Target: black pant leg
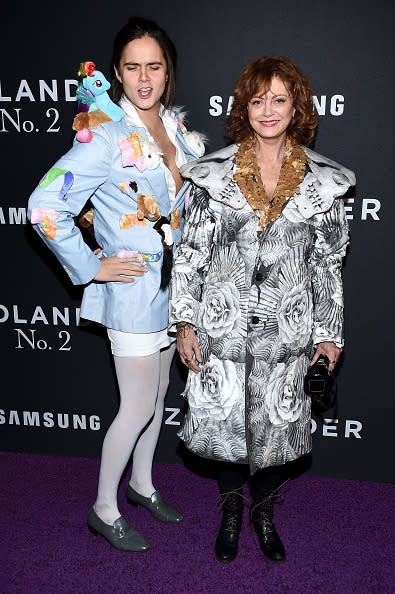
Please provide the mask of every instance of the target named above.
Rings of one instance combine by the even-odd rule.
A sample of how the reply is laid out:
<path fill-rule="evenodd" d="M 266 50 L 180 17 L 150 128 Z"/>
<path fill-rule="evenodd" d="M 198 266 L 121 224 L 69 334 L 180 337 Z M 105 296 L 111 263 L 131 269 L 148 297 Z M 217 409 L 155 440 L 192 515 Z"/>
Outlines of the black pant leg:
<path fill-rule="evenodd" d="M 262 500 L 270 493 L 277 490 L 289 477 L 289 470 L 287 465 L 281 465 L 258 470 L 253 476 L 251 480 L 251 493 L 254 500 Z"/>
<path fill-rule="evenodd" d="M 243 464 L 238 464 L 230 462 L 224 462 L 219 464 L 218 462 L 217 479 L 221 494 L 239 489 L 248 481 L 248 466 Z"/>

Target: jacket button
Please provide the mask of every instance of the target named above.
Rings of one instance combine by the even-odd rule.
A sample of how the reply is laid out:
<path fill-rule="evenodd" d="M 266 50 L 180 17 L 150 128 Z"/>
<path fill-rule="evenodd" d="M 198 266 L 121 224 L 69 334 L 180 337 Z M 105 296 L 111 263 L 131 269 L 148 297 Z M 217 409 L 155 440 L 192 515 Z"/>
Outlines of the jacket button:
<path fill-rule="evenodd" d="M 264 277 L 264 276 L 261 272 L 257 272 L 259 273 L 256 273 L 255 277 L 256 281 L 260 282 L 263 281 Z"/>
<path fill-rule="evenodd" d="M 252 324 L 258 324 L 260 320 L 259 321 L 259 317 L 255 316 L 252 316 L 251 320 Z"/>

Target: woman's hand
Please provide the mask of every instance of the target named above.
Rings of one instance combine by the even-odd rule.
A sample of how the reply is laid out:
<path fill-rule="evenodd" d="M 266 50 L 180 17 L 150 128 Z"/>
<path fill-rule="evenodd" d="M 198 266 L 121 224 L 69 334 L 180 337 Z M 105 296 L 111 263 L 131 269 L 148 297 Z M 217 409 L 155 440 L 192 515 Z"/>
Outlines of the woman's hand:
<path fill-rule="evenodd" d="M 201 370 L 197 363 L 202 363 L 202 358 L 201 353 L 196 335 L 192 327 L 188 323 L 177 325 L 177 347 L 181 360 L 188 368 L 198 374 Z"/>
<path fill-rule="evenodd" d="M 115 257 L 103 257 L 100 260 L 101 264 L 101 268 L 94 278 L 94 280 L 103 282 L 110 281 L 115 281 L 129 283 L 133 283 L 135 279 L 130 277 L 142 277 L 148 270 L 145 266 L 141 265 L 141 259 L 134 257 L 123 258 Z"/>
<path fill-rule="evenodd" d="M 332 342 L 322 342 L 317 345 L 317 349 L 311 362 L 311 366 L 317 361 L 320 355 L 324 355 L 328 357 L 329 361 L 329 372 L 333 371 L 338 360 L 341 354 L 343 349 L 338 347 Z"/>

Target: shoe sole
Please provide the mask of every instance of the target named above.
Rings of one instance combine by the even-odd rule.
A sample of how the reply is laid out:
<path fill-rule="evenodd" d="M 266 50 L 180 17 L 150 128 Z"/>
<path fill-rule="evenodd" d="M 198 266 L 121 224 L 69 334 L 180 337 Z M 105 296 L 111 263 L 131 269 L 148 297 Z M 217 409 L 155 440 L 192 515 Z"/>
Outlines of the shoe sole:
<path fill-rule="evenodd" d="M 97 537 L 101 537 L 105 539 L 112 548 L 121 552 L 129 553 L 142 553 L 147 551 L 152 547 L 147 547 L 146 549 L 130 550 L 121 549 L 115 546 L 103 535 L 95 529 L 89 526 L 88 525 L 88 529 L 91 534 Z"/>

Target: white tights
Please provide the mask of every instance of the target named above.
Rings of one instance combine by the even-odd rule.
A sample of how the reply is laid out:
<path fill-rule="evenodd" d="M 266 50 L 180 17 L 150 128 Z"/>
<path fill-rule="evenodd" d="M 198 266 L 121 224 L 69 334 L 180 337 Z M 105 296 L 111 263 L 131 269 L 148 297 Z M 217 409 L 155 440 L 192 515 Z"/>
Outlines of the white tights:
<path fill-rule="evenodd" d="M 146 497 L 150 497 L 155 490 L 152 481 L 152 462 L 162 422 L 165 396 L 168 388 L 170 367 L 175 349 L 175 343 L 170 346 L 149 356 L 135 357 L 114 357 L 116 371 L 120 394 L 120 407 L 117 415 L 108 430 L 103 443 L 97 498 L 94 507 L 97 514 L 105 523 L 112 524 L 120 515 L 117 503 L 117 493 L 120 480 L 131 454 L 133 451 L 133 464 L 130 484 L 137 492 Z"/>

